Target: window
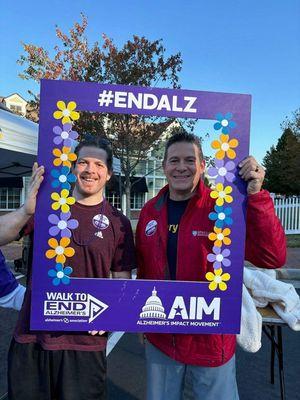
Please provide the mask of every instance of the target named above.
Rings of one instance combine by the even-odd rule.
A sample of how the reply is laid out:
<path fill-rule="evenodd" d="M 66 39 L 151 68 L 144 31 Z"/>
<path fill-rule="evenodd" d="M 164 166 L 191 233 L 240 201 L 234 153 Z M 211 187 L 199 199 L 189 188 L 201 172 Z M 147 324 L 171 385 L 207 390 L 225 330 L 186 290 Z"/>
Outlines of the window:
<path fill-rule="evenodd" d="M 7 188 L 3 187 L 5 188 L 0 188 L 0 207 L 1 209 L 10 210 L 15 209 L 20 207 L 21 201 L 21 193 L 22 189 L 20 188 Z"/>
<path fill-rule="evenodd" d="M 163 170 L 162 163 L 161 161 L 157 161 L 156 164 L 156 176 L 164 176 L 164 172 Z"/>
<path fill-rule="evenodd" d="M 107 200 L 110 204 L 118 209 L 121 209 L 120 197 L 119 194 L 114 193 L 110 192 L 109 191 L 106 195 L 106 198 Z"/>
<path fill-rule="evenodd" d="M 131 203 L 130 205 L 131 209 L 135 209 L 140 210 L 143 206 L 145 202 L 145 194 L 143 193 L 134 193 L 132 194 L 131 195 Z"/>
<path fill-rule="evenodd" d="M 22 113 L 22 107 L 17 105 L 10 105 L 10 108 L 13 112 Z"/>

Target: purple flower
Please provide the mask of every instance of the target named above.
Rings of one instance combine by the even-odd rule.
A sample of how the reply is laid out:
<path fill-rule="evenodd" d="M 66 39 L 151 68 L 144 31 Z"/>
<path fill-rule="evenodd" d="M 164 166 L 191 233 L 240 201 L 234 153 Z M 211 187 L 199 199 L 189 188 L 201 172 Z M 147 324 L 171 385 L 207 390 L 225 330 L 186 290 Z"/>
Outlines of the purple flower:
<path fill-rule="evenodd" d="M 225 179 L 229 182 L 233 182 L 235 179 L 235 175 L 231 172 L 235 167 L 235 163 L 232 161 L 227 161 L 224 165 L 224 160 L 221 160 L 215 159 L 215 167 L 210 167 L 208 170 L 208 175 L 211 177 L 216 177 L 215 183 L 221 183 L 223 184 Z"/>
<path fill-rule="evenodd" d="M 220 247 L 213 246 L 213 253 L 208 254 L 207 259 L 209 262 L 213 262 L 213 267 L 214 269 L 218 269 L 222 267 L 222 265 L 225 267 L 227 267 L 231 265 L 231 261 L 227 258 L 230 254 L 230 250 L 228 249 L 224 249 L 222 252 Z"/>
<path fill-rule="evenodd" d="M 60 233 L 61 237 L 66 237 L 70 238 L 71 237 L 71 233 L 70 229 L 76 229 L 79 225 L 77 220 L 75 219 L 69 219 L 71 215 L 70 211 L 67 213 L 60 213 L 60 217 L 59 217 L 55 214 L 50 214 L 48 217 L 48 221 L 53 225 L 49 230 L 49 234 L 52 236 L 56 236 Z"/>
<path fill-rule="evenodd" d="M 56 135 L 53 140 L 53 142 L 57 145 L 61 144 L 63 141 L 63 145 L 67 147 L 71 147 L 73 143 L 77 138 L 78 137 L 78 133 L 77 132 L 72 130 L 72 124 L 63 124 L 63 130 L 60 126 L 55 126 L 53 129 L 54 134 Z"/>

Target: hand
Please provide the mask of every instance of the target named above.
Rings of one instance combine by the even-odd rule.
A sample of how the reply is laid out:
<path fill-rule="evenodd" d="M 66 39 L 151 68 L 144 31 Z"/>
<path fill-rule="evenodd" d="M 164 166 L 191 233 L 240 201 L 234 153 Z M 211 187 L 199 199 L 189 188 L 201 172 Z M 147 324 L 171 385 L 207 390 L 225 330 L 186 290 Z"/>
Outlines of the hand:
<path fill-rule="evenodd" d="M 32 175 L 30 180 L 28 192 L 24 205 L 24 210 L 27 215 L 33 215 L 35 211 L 36 205 L 36 199 L 39 188 L 44 178 L 43 176 L 44 172 L 44 167 L 39 165 L 35 162 L 32 169 Z"/>
<path fill-rule="evenodd" d="M 88 333 L 93 336 L 98 335 L 102 336 L 103 335 L 107 332 L 105 331 L 100 331 L 92 330 L 94 331 L 89 331 Z"/>
<path fill-rule="evenodd" d="M 253 156 L 249 156 L 239 163 L 240 170 L 239 174 L 243 180 L 244 179 L 248 184 L 247 187 L 247 191 L 248 195 L 256 194 L 260 191 L 262 186 L 265 174 L 264 168 L 260 165 L 258 163 Z"/>
<path fill-rule="evenodd" d="M 143 333 L 139 333 L 137 334 L 138 336 L 138 340 L 140 344 L 144 346 L 145 344 L 145 339 L 146 341 L 145 336 Z"/>

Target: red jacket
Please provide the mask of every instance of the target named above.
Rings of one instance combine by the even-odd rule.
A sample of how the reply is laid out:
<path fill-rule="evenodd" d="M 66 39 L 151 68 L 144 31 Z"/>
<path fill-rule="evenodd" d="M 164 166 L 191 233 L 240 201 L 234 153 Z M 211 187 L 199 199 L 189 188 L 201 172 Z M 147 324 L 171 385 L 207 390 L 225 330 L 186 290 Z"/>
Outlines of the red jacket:
<path fill-rule="evenodd" d="M 207 255 L 211 250 L 212 244 L 206 235 L 213 230 L 214 222 L 208 219 L 208 215 L 213 209 L 215 202 L 210 196 L 210 190 L 200 181 L 196 194 L 192 197 L 180 222 L 178 236 L 177 259 L 177 269 L 176 276 L 177 280 L 191 281 L 204 280 L 207 271 L 212 270 L 212 264 L 207 262 Z M 273 203 L 267 191 L 263 190 L 258 193 L 248 197 L 246 247 L 246 259 L 255 265 L 265 268 L 275 268 L 280 267 L 285 263 L 286 255 L 285 235 L 279 220 L 275 215 Z M 167 242 L 168 232 L 166 199 L 167 201 L 168 186 L 166 186 L 152 199 L 143 207 L 138 224 L 136 238 L 138 265 L 138 278 L 143 279 L 152 279 L 157 280 L 168 279 L 169 275 L 167 260 Z M 147 334 L 147 339 L 155 346 L 170 357 L 182 363 L 203 366 L 217 367 L 224 364 L 232 357 L 235 351 L 236 339 L 235 335 L 197 334 Z M 145 231 L 147 225 L 152 219 L 158 222 L 156 233 L 146 236 Z M 191 236 L 193 230 L 201 231 L 201 235 Z"/>

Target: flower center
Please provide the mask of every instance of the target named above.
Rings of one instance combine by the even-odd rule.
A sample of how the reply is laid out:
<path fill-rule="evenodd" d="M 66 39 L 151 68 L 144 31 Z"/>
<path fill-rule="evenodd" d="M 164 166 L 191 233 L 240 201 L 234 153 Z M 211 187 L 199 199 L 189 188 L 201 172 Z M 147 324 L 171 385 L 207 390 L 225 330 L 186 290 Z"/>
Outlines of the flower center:
<path fill-rule="evenodd" d="M 61 246 L 57 246 L 55 250 L 56 254 L 60 255 L 64 253 L 64 248 Z"/>
<path fill-rule="evenodd" d="M 227 127 L 229 123 L 228 120 L 224 119 L 221 121 L 221 125 L 224 127 Z"/>
<path fill-rule="evenodd" d="M 216 261 L 221 262 L 223 259 L 223 255 L 222 254 L 218 254 L 216 257 Z"/>
<path fill-rule="evenodd" d="M 67 139 L 69 137 L 69 133 L 65 131 L 62 131 L 61 136 L 62 139 Z"/>
<path fill-rule="evenodd" d="M 226 217 L 225 213 L 222 212 L 218 214 L 218 219 L 220 220 L 224 220 Z"/>
<path fill-rule="evenodd" d="M 218 233 L 220 234 L 217 234 L 217 239 L 221 241 L 224 239 L 224 235 L 222 233 Z"/>
<path fill-rule="evenodd" d="M 58 228 L 62 230 L 66 228 L 67 226 L 67 222 L 65 221 L 60 220 L 58 224 Z"/>
<path fill-rule="evenodd" d="M 219 197 L 221 198 L 225 198 L 226 194 L 224 191 L 220 191 L 219 193 Z"/>
<path fill-rule="evenodd" d="M 63 116 L 67 117 L 70 116 L 70 111 L 67 109 L 66 109 L 62 111 Z"/>
<path fill-rule="evenodd" d="M 60 175 L 59 177 L 59 181 L 62 183 L 66 182 L 67 180 L 67 179 L 66 175 Z"/>
<path fill-rule="evenodd" d="M 68 160 L 68 158 L 67 154 L 62 154 L 60 157 L 61 160 L 64 161 Z"/>
<path fill-rule="evenodd" d="M 67 204 L 66 203 L 66 198 L 60 198 L 59 203 L 61 205 Z"/>
<path fill-rule="evenodd" d="M 220 167 L 222 168 L 219 168 L 218 172 L 220 176 L 225 176 L 227 172 L 226 168 L 224 167 Z"/>
<path fill-rule="evenodd" d="M 64 273 L 62 271 L 58 271 L 60 272 L 57 272 L 57 278 L 62 279 L 64 277 Z"/>
<path fill-rule="evenodd" d="M 216 284 L 217 283 L 218 284 L 222 282 L 222 280 L 221 276 L 216 276 L 214 280 Z"/>
<path fill-rule="evenodd" d="M 226 152 L 226 150 L 227 152 L 230 147 L 228 143 L 222 143 L 221 148 L 222 150 Z"/>

